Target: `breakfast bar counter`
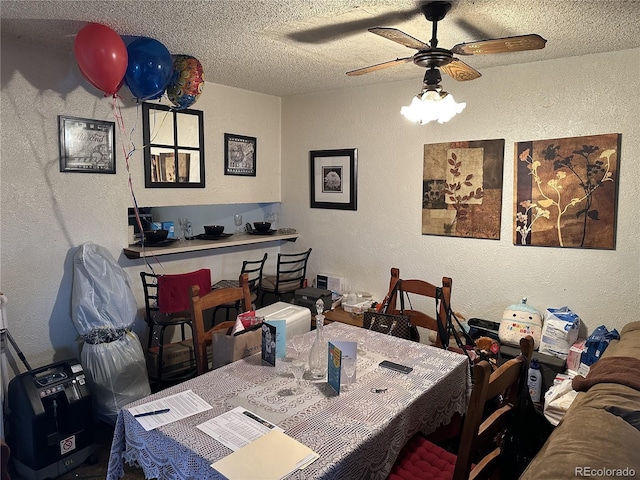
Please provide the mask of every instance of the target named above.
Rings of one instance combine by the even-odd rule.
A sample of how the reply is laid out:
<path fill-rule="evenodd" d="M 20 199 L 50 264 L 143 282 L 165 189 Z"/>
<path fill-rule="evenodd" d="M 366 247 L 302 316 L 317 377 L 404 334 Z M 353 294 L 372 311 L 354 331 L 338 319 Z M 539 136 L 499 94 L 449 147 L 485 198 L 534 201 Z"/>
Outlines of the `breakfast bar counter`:
<path fill-rule="evenodd" d="M 149 256 L 158 256 L 198 251 L 221 248 L 264 243 L 278 241 L 291 241 L 295 242 L 300 235 L 297 233 L 284 234 L 277 231 L 271 234 L 263 234 L 235 233 L 231 235 L 208 239 L 198 239 L 179 241 L 179 240 L 163 242 L 163 244 L 143 247 L 139 245 L 131 245 L 123 249 L 123 252 L 126 257 L 131 259 L 142 258 Z"/>

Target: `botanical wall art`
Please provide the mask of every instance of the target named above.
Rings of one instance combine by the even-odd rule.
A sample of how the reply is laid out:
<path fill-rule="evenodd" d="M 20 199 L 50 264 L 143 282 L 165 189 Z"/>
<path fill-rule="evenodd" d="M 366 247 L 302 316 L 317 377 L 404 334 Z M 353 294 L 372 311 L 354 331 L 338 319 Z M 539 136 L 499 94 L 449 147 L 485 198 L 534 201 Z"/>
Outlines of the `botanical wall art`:
<path fill-rule="evenodd" d="M 514 233 L 514 244 L 544 246 L 609 249 L 615 249 L 619 157 L 621 134 L 605 134 L 589 136 L 521 142 L 515 144 Z"/>
<path fill-rule="evenodd" d="M 504 152 L 504 139 L 497 140 L 465 141 L 424 145 L 422 215 L 422 234 L 492 239 L 499 239 L 500 231 Z"/>

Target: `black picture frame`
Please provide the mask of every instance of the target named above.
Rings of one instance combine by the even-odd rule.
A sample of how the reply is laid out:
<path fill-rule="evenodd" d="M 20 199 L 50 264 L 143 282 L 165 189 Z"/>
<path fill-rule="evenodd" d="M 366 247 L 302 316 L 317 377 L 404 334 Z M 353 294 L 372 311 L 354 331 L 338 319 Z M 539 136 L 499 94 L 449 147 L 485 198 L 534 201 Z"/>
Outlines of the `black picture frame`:
<path fill-rule="evenodd" d="M 115 149 L 115 122 L 106 121 L 59 115 L 58 118 L 59 140 L 60 172 L 96 173 L 111 174 L 116 174 Z"/>
<path fill-rule="evenodd" d="M 142 104 L 143 120 L 144 163 L 145 188 L 205 188 L 204 115 L 202 111 L 190 109 L 175 110 L 166 105 L 145 102 Z"/>
<path fill-rule="evenodd" d="M 251 176 L 256 176 L 257 153 L 257 139 L 253 137 L 235 134 L 224 133 L 224 175 Z"/>
<path fill-rule="evenodd" d="M 310 151 L 310 208 L 316 208 L 350 210 L 357 210 L 357 148 L 345 149 L 319 150 Z"/>

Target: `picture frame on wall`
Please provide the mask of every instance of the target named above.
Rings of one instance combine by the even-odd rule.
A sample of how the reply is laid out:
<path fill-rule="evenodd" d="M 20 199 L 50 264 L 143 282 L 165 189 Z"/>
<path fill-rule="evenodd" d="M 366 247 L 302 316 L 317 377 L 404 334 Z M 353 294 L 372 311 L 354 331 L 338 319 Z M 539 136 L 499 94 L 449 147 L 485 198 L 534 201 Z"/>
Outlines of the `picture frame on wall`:
<path fill-rule="evenodd" d="M 115 149 L 115 123 L 113 122 L 58 115 L 60 168 L 61 172 L 99 173 L 116 174 Z"/>
<path fill-rule="evenodd" d="M 350 210 L 357 210 L 357 148 L 345 149 L 321 150 L 310 151 L 310 208 L 316 208 Z"/>
<path fill-rule="evenodd" d="M 224 175 L 250 176 L 256 176 L 257 144 L 257 139 L 253 137 L 235 134 L 224 133 L 225 154 Z"/>

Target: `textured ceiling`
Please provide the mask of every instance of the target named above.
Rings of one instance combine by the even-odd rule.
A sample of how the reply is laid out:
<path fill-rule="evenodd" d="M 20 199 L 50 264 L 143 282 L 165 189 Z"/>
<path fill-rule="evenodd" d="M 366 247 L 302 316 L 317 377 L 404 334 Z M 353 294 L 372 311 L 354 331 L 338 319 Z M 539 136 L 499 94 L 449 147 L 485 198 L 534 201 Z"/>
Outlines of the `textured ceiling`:
<path fill-rule="evenodd" d="M 431 40 L 431 25 L 418 10 L 422 0 L 239 0 L 91 1 L 14 1 L 2 0 L 0 4 L 1 28 L 2 34 L 72 53 L 75 35 L 88 21 L 105 24 L 121 35 L 148 36 L 162 42 L 172 54 L 189 54 L 199 59 L 204 69 L 206 81 L 279 96 L 284 96 L 405 80 L 415 78 L 417 86 L 421 84 L 424 70 L 410 63 L 356 77 L 347 77 L 347 71 L 411 55 L 416 51 L 367 32 L 367 28 L 377 26 L 395 27 L 425 42 Z M 453 7 L 445 19 L 438 24 L 439 48 L 450 48 L 459 43 L 490 38 L 536 33 L 548 40 L 544 50 L 464 57 L 465 62 L 481 72 L 487 67 L 582 55 L 640 47 L 640 0 L 452 0 Z"/>

